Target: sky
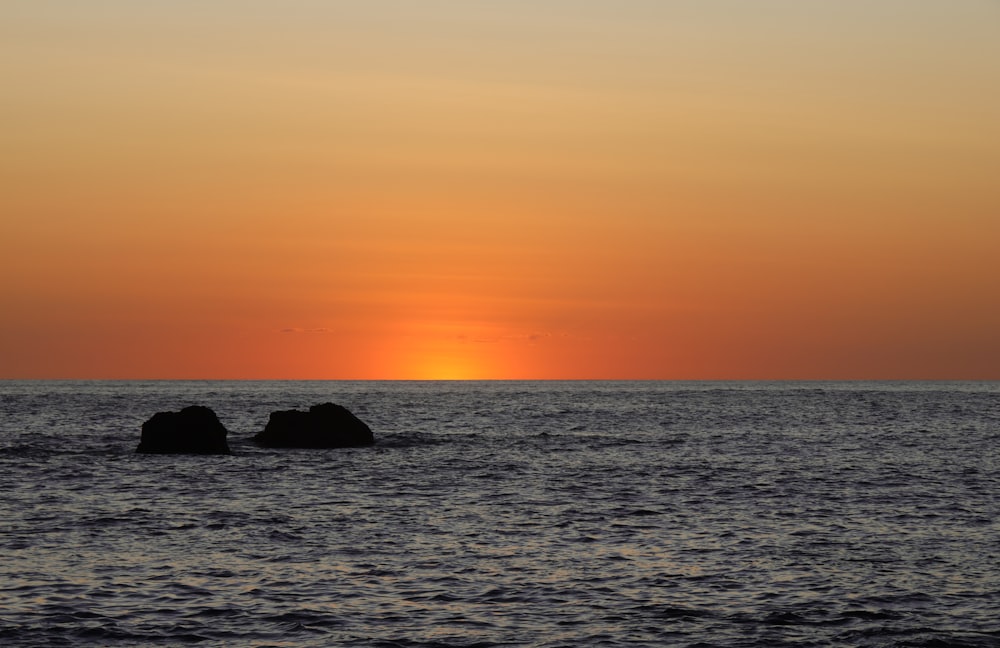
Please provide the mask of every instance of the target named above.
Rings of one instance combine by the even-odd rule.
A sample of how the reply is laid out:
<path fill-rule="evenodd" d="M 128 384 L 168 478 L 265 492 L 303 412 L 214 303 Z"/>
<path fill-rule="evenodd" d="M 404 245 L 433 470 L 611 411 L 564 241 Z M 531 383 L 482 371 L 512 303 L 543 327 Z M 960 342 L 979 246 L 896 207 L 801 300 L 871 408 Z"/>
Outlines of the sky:
<path fill-rule="evenodd" d="M 449 379 L 1000 379 L 1000 3 L 996 0 L 182 0 L 4 0 L 0 13 L 0 378 Z"/>

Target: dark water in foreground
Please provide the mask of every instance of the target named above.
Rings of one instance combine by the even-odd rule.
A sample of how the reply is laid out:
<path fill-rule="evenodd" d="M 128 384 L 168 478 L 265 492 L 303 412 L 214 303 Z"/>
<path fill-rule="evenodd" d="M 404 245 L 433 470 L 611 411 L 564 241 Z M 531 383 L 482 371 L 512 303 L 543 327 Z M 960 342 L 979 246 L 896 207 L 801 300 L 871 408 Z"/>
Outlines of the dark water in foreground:
<path fill-rule="evenodd" d="M 839 646 L 1000 647 L 1000 383 L 316 382 L 0 382 L 0 645 L 401 646 Z M 260 449 L 247 442 L 273 411 L 328 401 L 344 404 L 372 426 L 379 443 L 373 448 L 312 451 Z M 229 429 L 233 457 L 135 455 L 141 423 L 154 413 L 196 403 L 211 406 Z"/>

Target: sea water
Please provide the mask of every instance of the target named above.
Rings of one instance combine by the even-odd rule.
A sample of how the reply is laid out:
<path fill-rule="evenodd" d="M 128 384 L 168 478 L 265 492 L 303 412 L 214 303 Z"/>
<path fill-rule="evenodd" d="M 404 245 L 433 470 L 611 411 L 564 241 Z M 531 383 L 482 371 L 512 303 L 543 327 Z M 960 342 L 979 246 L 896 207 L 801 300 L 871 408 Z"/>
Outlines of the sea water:
<path fill-rule="evenodd" d="M 0 646 L 125 646 L 197 644 L 201 646 L 845 646 L 1000 647 L 1000 383 L 353 382 L 6 382 L 0 388 Z M 368 448 L 317 450 L 263 449 L 249 441 L 273 411 L 327 402 L 342 403 L 373 428 L 378 443 Z M 191 404 L 211 406 L 230 432 L 231 456 L 136 455 L 143 420 Z"/>

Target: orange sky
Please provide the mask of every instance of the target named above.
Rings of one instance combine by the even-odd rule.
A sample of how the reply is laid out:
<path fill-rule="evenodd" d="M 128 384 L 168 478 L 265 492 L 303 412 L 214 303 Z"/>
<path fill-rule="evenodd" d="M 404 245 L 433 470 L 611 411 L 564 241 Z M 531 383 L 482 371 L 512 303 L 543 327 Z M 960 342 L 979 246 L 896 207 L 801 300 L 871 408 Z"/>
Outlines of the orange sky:
<path fill-rule="evenodd" d="M 239 1 L 139 3 L 122 0 L 7 0 L 0 13 L 0 378 L 352 378 L 1000 379 L 1000 3 L 989 1 L 854 0 L 488 1 Z"/>

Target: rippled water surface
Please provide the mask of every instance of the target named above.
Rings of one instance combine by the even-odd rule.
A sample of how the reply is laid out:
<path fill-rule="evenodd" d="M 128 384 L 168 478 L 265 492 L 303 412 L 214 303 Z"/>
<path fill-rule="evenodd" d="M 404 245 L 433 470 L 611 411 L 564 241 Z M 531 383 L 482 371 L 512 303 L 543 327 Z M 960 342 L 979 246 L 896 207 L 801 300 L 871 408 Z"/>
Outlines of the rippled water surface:
<path fill-rule="evenodd" d="M 1000 383 L 317 382 L 0 382 L 0 644 L 8 646 L 110 645 L 407 646 L 1000 646 Z M 325 402 L 344 404 L 374 429 L 378 443 L 370 448 L 315 451 L 262 449 L 249 442 L 271 411 Z M 140 424 L 153 414 L 191 404 L 210 405 L 230 431 L 231 456 L 136 455 Z"/>

